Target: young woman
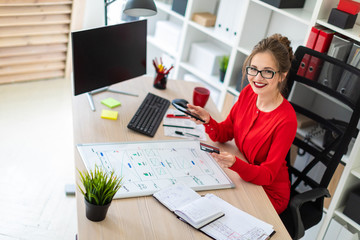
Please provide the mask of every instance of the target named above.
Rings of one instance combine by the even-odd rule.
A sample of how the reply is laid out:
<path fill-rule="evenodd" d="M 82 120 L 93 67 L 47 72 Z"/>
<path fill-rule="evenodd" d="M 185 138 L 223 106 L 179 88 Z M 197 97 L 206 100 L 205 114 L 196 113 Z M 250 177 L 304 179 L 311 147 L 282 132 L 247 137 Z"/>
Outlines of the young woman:
<path fill-rule="evenodd" d="M 207 111 L 200 107 L 188 104 L 189 109 L 200 116 L 205 122 L 205 131 L 213 141 L 224 142 L 234 139 L 241 155 L 235 156 L 227 152 L 212 153 L 213 158 L 223 167 L 230 169 L 238 173 L 243 180 L 259 185 L 262 185 L 269 198 L 277 212 L 280 213 L 286 209 L 290 196 L 290 182 L 285 158 L 295 137 L 297 127 L 296 114 L 290 103 L 282 95 L 286 82 L 286 77 L 291 65 L 293 55 L 289 40 L 279 34 L 275 34 L 260 41 L 254 48 L 252 52 L 245 61 L 243 66 L 244 80 L 246 73 L 249 84 L 241 92 L 238 100 L 232 108 L 228 116 L 224 121 L 219 123 L 214 120 Z M 192 119 L 199 124 L 202 122 Z"/>

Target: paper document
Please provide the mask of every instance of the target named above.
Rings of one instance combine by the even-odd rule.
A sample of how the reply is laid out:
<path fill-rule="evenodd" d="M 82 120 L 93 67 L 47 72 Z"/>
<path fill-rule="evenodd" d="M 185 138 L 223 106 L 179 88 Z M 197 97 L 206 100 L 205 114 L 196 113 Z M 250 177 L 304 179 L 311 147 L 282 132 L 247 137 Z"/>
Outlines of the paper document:
<path fill-rule="evenodd" d="M 208 235 L 218 240 L 237 240 L 260 239 L 267 239 L 274 231 L 273 226 L 233 206 L 227 202 L 216 196 L 212 194 L 207 194 L 208 198 L 209 198 L 221 208 L 225 215 L 217 220 L 203 227 L 201 230 Z"/>
<path fill-rule="evenodd" d="M 165 115 L 163 120 L 164 130 L 164 134 L 165 136 L 169 136 L 189 139 L 200 140 L 206 141 L 207 140 L 204 126 L 202 124 L 198 125 L 192 121 L 188 118 L 176 117 L 168 117 L 169 115 L 174 116 L 186 116 L 181 112 L 175 109 L 168 109 Z"/>

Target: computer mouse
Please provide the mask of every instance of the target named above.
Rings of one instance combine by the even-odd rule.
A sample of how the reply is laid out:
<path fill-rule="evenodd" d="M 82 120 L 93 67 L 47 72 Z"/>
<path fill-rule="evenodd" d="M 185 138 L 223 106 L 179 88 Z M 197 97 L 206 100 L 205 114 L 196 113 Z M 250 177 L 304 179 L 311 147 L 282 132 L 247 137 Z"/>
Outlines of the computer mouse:
<path fill-rule="evenodd" d="M 187 108 L 188 101 L 184 99 L 174 99 L 172 102 L 179 105 L 184 108 Z"/>

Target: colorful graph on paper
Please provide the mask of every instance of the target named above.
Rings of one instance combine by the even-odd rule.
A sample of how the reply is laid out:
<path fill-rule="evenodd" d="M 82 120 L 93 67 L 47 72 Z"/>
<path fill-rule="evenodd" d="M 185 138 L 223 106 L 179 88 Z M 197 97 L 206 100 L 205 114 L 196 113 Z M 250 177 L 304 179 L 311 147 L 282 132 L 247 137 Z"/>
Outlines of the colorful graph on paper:
<path fill-rule="evenodd" d="M 95 165 L 100 166 L 109 171 L 115 171 L 116 175 L 123 176 L 123 185 L 114 198 L 122 198 L 151 195 L 158 190 L 162 188 L 181 181 L 196 191 L 227 188 L 235 187 L 232 182 L 212 157 L 206 152 L 200 150 L 199 141 L 185 140 L 179 141 L 162 141 L 140 142 L 81 144 L 77 145 L 78 150 L 87 170 L 95 169 Z"/>

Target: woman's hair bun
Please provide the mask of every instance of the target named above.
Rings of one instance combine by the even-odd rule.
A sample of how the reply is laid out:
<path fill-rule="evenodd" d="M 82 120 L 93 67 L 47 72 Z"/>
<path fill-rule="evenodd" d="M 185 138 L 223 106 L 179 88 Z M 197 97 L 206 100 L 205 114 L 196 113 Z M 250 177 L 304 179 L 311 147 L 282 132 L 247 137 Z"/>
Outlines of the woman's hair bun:
<path fill-rule="evenodd" d="M 272 38 L 275 39 L 281 43 L 288 51 L 289 55 L 289 59 L 291 63 L 294 57 L 293 51 L 291 46 L 291 42 L 287 37 L 280 35 L 282 34 L 277 33 L 272 35 L 268 38 Z"/>

